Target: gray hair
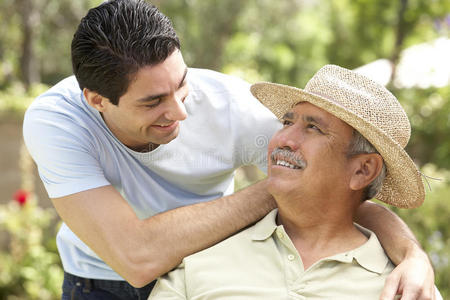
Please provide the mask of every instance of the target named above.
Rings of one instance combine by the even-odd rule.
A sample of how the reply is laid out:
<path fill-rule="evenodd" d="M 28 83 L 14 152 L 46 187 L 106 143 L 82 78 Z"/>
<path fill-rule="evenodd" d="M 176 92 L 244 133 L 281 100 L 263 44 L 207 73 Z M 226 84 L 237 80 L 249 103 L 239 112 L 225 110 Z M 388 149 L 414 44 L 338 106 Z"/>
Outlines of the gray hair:
<path fill-rule="evenodd" d="M 348 155 L 349 156 L 366 153 L 366 154 L 371 153 L 375 153 L 379 154 L 375 147 L 364 137 L 357 131 L 353 129 L 353 136 L 349 146 Z M 381 188 L 386 175 L 386 167 L 384 161 L 383 162 L 382 169 L 379 175 L 365 188 L 362 201 L 364 201 L 372 198 L 379 192 Z"/>

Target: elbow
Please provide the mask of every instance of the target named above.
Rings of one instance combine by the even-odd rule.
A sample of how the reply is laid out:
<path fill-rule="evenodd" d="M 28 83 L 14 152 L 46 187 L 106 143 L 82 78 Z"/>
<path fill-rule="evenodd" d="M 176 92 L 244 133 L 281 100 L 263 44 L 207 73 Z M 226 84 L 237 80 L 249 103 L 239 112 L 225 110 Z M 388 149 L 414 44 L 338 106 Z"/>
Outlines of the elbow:
<path fill-rule="evenodd" d="M 123 275 L 124 279 L 131 285 L 136 288 L 141 288 L 145 286 L 158 278 L 158 274 L 157 274 L 153 271 L 146 268 L 141 265 L 140 268 L 128 268 L 127 273 Z"/>
<path fill-rule="evenodd" d="M 131 285 L 136 288 L 140 288 L 145 286 L 157 279 L 160 276 L 168 272 L 178 264 L 177 261 L 173 254 L 162 251 L 160 247 L 155 246 L 153 247 L 148 245 L 158 245 L 160 241 L 156 240 L 147 241 L 146 244 L 142 242 L 144 235 L 136 235 L 137 239 L 133 237 L 128 239 L 128 243 L 123 243 L 119 246 L 114 248 L 115 254 L 113 263 L 116 264 L 119 275 Z M 135 231 L 140 232 L 140 230 Z"/>
<path fill-rule="evenodd" d="M 140 288 L 144 287 L 148 284 L 157 279 L 157 277 L 153 277 L 149 276 L 146 274 L 134 274 L 132 277 L 131 275 L 129 279 L 127 279 L 127 281 L 128 283 L 135 288 Z"/>
<path fill-rule="evenodd" d="M 142 261 L 143 260 L 137 261 L 136 258 L 128 260 L 127 266 L 123 275 L 122 275 L 125 280 L 131 285 L 136 288 L 140 288 L 145 286 L 158 278 L 158 277 L 167 272 L 164 269 L 162 265 L 152 262 L 153 261 L 159 261 L 153 259 Z"/>

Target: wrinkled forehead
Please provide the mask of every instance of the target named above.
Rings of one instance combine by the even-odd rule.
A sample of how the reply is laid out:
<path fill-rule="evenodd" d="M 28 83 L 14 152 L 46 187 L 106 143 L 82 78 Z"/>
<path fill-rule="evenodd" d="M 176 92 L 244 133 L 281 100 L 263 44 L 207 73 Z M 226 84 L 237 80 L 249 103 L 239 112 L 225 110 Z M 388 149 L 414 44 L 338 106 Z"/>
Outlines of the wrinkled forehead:
<path fill-rule="evenodd" d="M 348 125 L 346 126 L 351 126 L 336 116 L 321 108 L 309 102 L 305 101 L 301 101 L 292 105 L 292 107 L 287 111 L 285 115 L 288 114 L 309 114 L 317 116 L 317 118 L 323 119 L 324 121 L 336 123 L 342 123 Z"/>
<path fill-rule="evenodd" d="M 346 137 L 348 136 L 348 133 L 353 133 L 354 129 L 348 124 L 339 118 L 323 109 L 317 106 L 306 101 L 302 101 L 304 102 L 299 102 L 293 105 L 293 107 L 285 113 L 283 119 L 288 119 L 292 121 L 303 120 L 301 121 L 314 123 L 322 128 L 327 130 L 331 132 L 342 134 Z"/>

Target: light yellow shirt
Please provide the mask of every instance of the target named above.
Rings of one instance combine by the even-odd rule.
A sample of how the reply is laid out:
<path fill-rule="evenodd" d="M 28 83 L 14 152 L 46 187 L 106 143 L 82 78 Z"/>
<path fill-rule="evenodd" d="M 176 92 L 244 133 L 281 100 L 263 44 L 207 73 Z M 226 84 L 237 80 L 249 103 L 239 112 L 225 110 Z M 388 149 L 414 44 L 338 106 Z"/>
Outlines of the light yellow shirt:
<path fill-rule="evenodd" d="M 282 226 L 276 226 L 277 210 L 274 210 L 258 223 L 212 247 L 187 257 L 183 261 L 176 269 L 159 279 L 149 299 L 186 299 L 199 300 L 240 299 L 244 300 L 259 299 L 306 299 L 310 300 L 319 299 L 374 299 L 378 300 L 386 278 L 394 267 L 386 255 L 375 234 L 358 225 L 358 229 L 368 237 L 368 241 L 356 249 L 325 258 L 315 263 L 309 269 L 304 270 L 301 258 Z"/>

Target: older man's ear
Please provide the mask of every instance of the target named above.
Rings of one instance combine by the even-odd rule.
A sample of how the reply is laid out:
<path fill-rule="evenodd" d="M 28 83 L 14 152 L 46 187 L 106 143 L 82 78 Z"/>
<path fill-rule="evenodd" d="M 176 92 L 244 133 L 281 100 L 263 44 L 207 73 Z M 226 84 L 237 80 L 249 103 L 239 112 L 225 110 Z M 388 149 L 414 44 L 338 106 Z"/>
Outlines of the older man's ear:
<path fill-rule="evenodd" d="M 351 158 L 351 164 L 350 162 L 351 170 L 351 176 L 349 185 L 350 189 L 356 191 L 364 189 L 367 186 L 379 175 L 382 169 L 383 164 L 383 160 L 380 154 L 373 153 L 368 154 L 360 154 L 355 156 Z"/>

